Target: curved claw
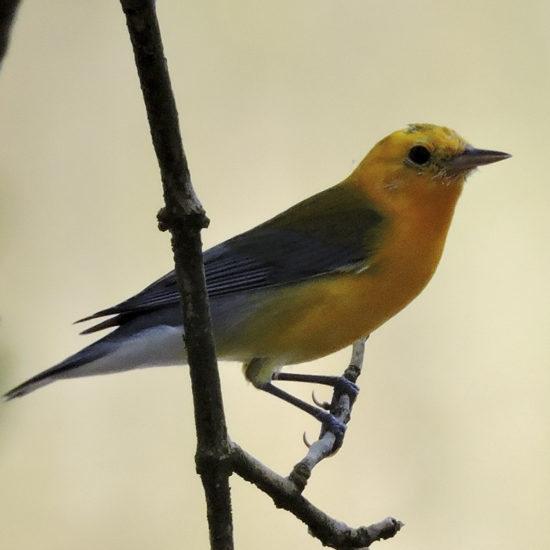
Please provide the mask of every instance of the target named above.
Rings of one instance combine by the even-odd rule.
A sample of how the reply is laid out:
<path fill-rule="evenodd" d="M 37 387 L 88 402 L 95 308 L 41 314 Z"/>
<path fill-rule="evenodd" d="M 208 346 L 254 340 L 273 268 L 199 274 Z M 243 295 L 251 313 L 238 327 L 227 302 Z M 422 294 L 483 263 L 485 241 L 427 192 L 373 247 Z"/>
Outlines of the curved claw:
<path fill-rule="evenodd" d="M 311 447 L 311 444 L 307 438 L 307 435 L 305 431 L 304 432 L 302 438 L 303 442 L 308 449 Z"/>
<path fill-rule="evenodd" d="M 330 409 L 330 405 L 331 404 L 326 401 L 321 401 L 316 398 L 314 390 L 312 392 L 312 401 L 319 407 L 325 410 L 329 410 Z"/>

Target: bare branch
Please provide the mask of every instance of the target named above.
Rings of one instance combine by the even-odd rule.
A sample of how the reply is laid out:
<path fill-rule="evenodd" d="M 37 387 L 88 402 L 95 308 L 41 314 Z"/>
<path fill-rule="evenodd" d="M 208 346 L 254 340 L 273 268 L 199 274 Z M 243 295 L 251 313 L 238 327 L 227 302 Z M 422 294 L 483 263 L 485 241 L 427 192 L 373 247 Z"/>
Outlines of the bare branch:
<path fill-rule="evenodd" d="M 376 541 L 393 537 L 400 530 L 403 525 L 400 521 L 390 517 L 367 527 L 351 528 L 344 523 L 333 519 L 306 499 L 301 493 L 300 489 L 290 479 L 280 476 L 250 455 L 236 444 L 232 442 L 232 464 L 236 473 L 259 488 L 271 497 L 278 508 L 286 509 L 307 525 L 311 535 L 320 540 L 323 545 L 339 549 L 365 548 Z"/>
<path fill-rule="evenodd" d="M 206 289 L 200 232 L 209 222 L 194 192 L 179 130 L 177 110 L 172 90 L 153 0 L 121 0 L 133 48 L 153 141 L 162 177 L 165 205 L 159 214 L 159 228 L 171 231 L 177 280 L 182 302 L 185 333 L 185 349 L 190 367 L 194 403 L 197 438 L 196 464 L 202 480 L 206 497 L 211 549 L 233 549 L 231 504 L 228 478 L 231 472 L 228 466 L 229 448 Z"/>
<path fill-rule="evenodd" d="M 367 527 L 352 528 L 332 518 L 314 506 L 301 494 L 314 466 L 321 460 L 334 452 L 334 434 L 322 432 L 318 441 L 311 446 L 306 457 L 298 463 L 287 479 L 270 470 L 238 446 L 228 441 L 213 341 L 202 259 L 200 232 L 209 222 L 194 192 L 178 126 L 178 117 L 164 54 L 153 0 L 121 0 L 131 38 L 153 140 L 161 172 L 166 207 L 159 212 L 159 227 L 171 231 L 178 285 L 182 299 L 187 357 L 190 365 L 198 443 L 196 457 L 197 466 L 205 490 L 212 549 L 233 549 L 232 524 L 228 478 L 233 470 L 271 496 L 277 506 L 287 509 L 308 526 L 310 533 L 326 545 L 335 548 L 364 548 L 376 541 L 394 536 L 402 526 L 401 522 L 389 518 Z M 353 403 L 353 396 L 336 387 L 329 409 L 341 422 L 348 423 Z M 353 385 L 361 370 L 365 340 L 355 343 L 352 362 L 343 376 Z"/>

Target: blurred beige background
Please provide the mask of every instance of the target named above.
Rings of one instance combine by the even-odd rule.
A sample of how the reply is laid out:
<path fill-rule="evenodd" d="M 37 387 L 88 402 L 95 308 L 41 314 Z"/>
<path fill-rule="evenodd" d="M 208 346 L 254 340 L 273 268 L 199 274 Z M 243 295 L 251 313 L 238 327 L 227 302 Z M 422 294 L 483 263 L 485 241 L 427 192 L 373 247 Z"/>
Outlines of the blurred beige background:
<path fill-rule="evenodd" d="M 413 121 L 450 125 L 477 146 L 512 152 L 514 159 L 479 170 L 466 185 L 437 275 L 422 296 L 374 335 L 368 345 L 361 392 L 342 452 L 317 468 L 306 495 L 332 515 L 355 526 L 395 515 L 407 524 L 398 537 L 375 547 L 397 549 L 547 550 L 550 488 L 549 237 L 550 6 L 546 0 L 473 2 L 333 0 L 236 2 L 159 2 L 159 14 L 195 185 L 213 223 L 203 236 L 207 247 L 255 224 L 346 176 L 378 138 Z M 168 236 L 157 232 L 155 216 L 161 204 L 160 184 L 123 17 L 118 2 L 23 1 L 9 53 L 0 74 L 0 388 L 2 392 L 91 342 L 70 322 L 129 296 L 172 267 Z M 168 368 L 58 383 L 20 400 L 0 405 L 0 545 L 7 549 L 157 549 L 206 548 L 207 540 L 202 491 L 193 463 L 195 441 L 187 369 Z M 283 474 L 303 455 L 302 431 L 314 436 L 317 428 L 305 415 L 247 386 L 237 365 L 221 364 L 230 433 L 234 439 Z M 237 549 L 320 548 L 303 526 L 237 477 L 232 479 Z M 348 350 L 296 371 L 342 372 Z"/>

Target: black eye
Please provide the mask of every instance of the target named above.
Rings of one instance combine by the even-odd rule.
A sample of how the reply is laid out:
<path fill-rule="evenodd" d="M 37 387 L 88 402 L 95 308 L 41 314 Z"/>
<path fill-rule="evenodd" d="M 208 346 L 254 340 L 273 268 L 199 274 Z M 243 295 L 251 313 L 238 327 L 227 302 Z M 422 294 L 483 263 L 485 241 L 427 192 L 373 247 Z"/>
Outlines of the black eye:
<path fill-rule="evenodd" d="M 419 146 L 413 146 L 410 150 L 408 156 L 409 160 L 418 165 L 424 165 L 429 161 L 431 157 L 431 153 L 426 147 L 418 145 Z"/>

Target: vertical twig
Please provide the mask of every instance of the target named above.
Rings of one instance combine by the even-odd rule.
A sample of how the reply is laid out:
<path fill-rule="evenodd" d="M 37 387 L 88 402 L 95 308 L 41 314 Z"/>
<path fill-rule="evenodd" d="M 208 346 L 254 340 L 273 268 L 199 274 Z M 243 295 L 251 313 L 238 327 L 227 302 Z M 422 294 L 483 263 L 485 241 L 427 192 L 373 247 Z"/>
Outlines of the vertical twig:
<path fill-rule="evenodd" d="M 159 226 L 171 232 L 178 285 L 182 298 L 186 351 L 191 373 L 197 435 L 196 464 L 202 480 L 206 496 L 211 548 L 228 550 L 233 548 L 230 491 L 228 478 L 231 472 L 229 465 L 229 448 L 207 298 L 200 234 L 201 229 L 208 225 L 208 220 L 194 192 L 178 126 L 178 118 L 153 0 L 121 0 L 131 39 L 153 141 L 160 168 L 166 205 L 159 214 Z"/>

